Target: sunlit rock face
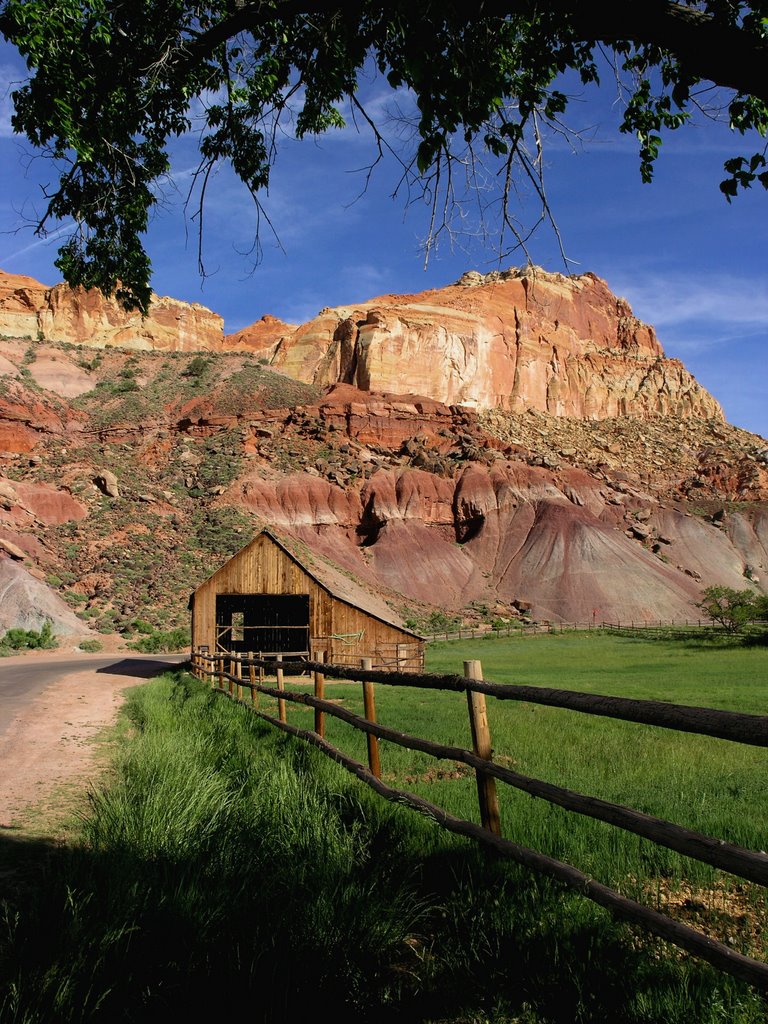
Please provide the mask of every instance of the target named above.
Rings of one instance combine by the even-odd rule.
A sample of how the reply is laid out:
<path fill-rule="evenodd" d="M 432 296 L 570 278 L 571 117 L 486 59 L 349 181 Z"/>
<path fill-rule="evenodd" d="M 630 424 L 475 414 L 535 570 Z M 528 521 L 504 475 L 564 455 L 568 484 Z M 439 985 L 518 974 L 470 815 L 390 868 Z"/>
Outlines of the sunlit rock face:
<path fill-rule="evenodd" d="M 720 406 L 675 359 L 667 359 L 653 329 L 635 318 L 626 300 L 615 297 L 603 280 L 589 273 L 574 278 L 531 268 L 484 275 L 469 271 L 456 285 L 413 295 L 386 295 L 355 306 L 325 309 L 314 319 L 296 328 L 268 318 L 227 339 L 228 346 L 254 349 L 288 375 L 318 384 L 349 383 L 363 390 L 394 392 L 404 389 L 449 404 L 514 411 L 533 409 L 556 416 L 600 419 L 624 415 L 641 418 L 664 415 L 723 419 Z"/>
<path fill-rule="evenodd" d="M 653 329 L 636 318 L 625 300 L 614 296 L 604 281 L 589 273 L 574 278 L 529 267 L 484 275 L 469 271 L 453 286 L 411 295 L 386 295 L 352 306 L 326 308 L 312 320 L 297 327 L 267 314 L 238 333 L 224 336 L 222 317 L 202 306 L 154 295 L 148 317 L 129 312 L 97 291 L 57 285 L 51 289 L 30 278 L 0 273 L 0 336 L 148 350 L 248 352 L 297 380 L 324 385 L 344 382 L 365 391 L 414 393 L 446 404 L 516 412 L 531 409 L 555 416 L 589 419 L 666 416 L 723 419 L 719 404 L 701 387 L 678 360 L 666 358 Z"/>
<path fill-rule="evenodd" d="M 31 278 L 0 272 L 0 335 L 44 341 L 60 341 L 103 348 L 113 346 L 142 350 L 191 351 L 221 349 L 223 345 L 223 318 L 202 305 L 182 302 L 168 297 L 153 296 L 148 316 L 142 319 L 140 312 L 126 312 L 116 300 L 107 298 L 99 291 L 74 288 L 61 284 L 49 288 Z"/>

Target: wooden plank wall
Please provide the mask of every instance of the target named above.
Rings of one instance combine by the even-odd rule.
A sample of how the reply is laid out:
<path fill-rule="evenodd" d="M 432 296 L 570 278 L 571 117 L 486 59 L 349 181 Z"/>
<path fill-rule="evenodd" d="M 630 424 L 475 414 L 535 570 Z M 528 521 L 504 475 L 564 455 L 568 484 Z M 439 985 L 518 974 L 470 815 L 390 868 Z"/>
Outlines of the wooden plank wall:
<path fill-rule="evenodd" d="M 256 538 L 196 590 L 193 604 L 192 643 L 194 650 L 205 644 L 211 653 L 215 651 L 216 596 L 222 594 L 310 594 L 310 633 L 313 657 L 323 650 L 331 661 L 338 655 L 343 661 L 366 656 L 375 657 L 377 647 L 383 646 L 390 649 L 397 643 L 419 644 L 414 637 L 332 596 L 266 536 Z M 358 641 L 352 637 L 362 631 L 363 635 Z"/>

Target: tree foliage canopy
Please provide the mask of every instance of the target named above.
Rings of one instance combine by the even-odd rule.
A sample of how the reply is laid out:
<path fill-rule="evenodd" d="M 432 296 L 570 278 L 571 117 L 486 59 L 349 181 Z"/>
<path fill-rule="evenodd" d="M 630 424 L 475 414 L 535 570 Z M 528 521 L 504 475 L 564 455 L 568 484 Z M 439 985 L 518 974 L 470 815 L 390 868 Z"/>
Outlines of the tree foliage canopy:
<path fill-rule="evenodd" d="M 710 586 L 702 593 L 702 601 L 697 604 L 714 623 L 720 624 L 726 632 L 737 632 L 754 619 L 763 618 L 768 608 L 768 597 L 760 595 L 749 589 L 737 590 L 723 586 Z"/>
<path fill-rule="evenodd" d="M 191 130 L 194 104 L 204 112 L 197 180 L 201 204 L 210 175 L 220 161 L 228 161 L 256 199 L 268 187 L 282 124 L 300 139 L 344 125 L 339 105 L 348 100 L 356 117 L 373 131 L 374 166 L 388 143 L 359 100 L 360 75 L 373 63 L 393 90 L 410 89 L 417 106 L 413 152 L 401 159 L 404 181 L 416 184 L 432 206 L 432 231 L 452 199 L 452 171 L 459 165 L 471 175 L 479 159 L 497 163 L 501 219 L 519 243 L 525 239 L 506 206 L 514 172 L 527 176 L 547 212 L 539 155 L 543 129 L 562 130 L 568 98 L 559 83 L 568 71 L 587 84 L 613 73 L 624 106 L 621 130 L 638 138 L 641 177 L 650 181 L 664 130 L 681 127 L 714 84 L 729 90 L 724 106 L 734 131 L 764 136 L 768 130 L 768 0 L 627 0 L 609 5 L 573 0 L 540 4 L 531 0 L 485 0 L 471 6 L 454 0 L 399 0 L 386 4 L 303 0 L 0 0 L 0 30 L 26 58 L 31 79 L 15 93 L 14 129 L 59 163 L 59 182 L 50 190 L 38 231 L 55 220 L 73 218 L 77 229 L 60 250 L 57 265 L 69 282 L 114 292 L 128 307 L 148 308 L 150 263 L 142 242 L 161 181 L 169 170 L 169 144 Z M 768 188 L 765 147 L 727 160 L 721 189 L 728 199 L 756 181 Z"/>

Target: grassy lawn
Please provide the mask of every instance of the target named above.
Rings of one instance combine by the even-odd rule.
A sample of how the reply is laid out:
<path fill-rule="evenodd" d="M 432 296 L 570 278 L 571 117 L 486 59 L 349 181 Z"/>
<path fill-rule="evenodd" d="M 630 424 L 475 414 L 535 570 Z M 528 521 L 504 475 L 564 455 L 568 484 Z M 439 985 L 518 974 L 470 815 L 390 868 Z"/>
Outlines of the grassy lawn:
<path fill-rule="evenodd" d="M 743 646 L 724 637 L 718 642 L 693 640 L 673 641 L 649 641 L 613 636 L 597 632 L 570 632 L 565 633 L 438 643 L 427 647 L 426 669 L 431 672 L 462 672 L 463 659 L 482 659 L 485 679 L 503 682 L 543 686 L 735 710 L 757 714 L 768 714 L 768 646 Z"/>
<path fill-rule="evenodd" d="M 765 1002 L 754 991 L 640 931 L 618 923 L 579 895 L 447 833 L 417 814 L 382 801 L 332 762 L 179 672 L 130 691 L 112 775 L 95 793 L 71 845 L 50 863 L 31 891 L 11 896 L 0 915 L 0 1020 L 5 1024 L 160 1021 L 179 1015 L 192 1022 L 244 1015 L 256 1022 L 302 1022 L 322 1010 L 337 1024 L 365 1021 L 418 1024 L 765 1024 Z M 766 752 L 746 746 L 521 703 L 488 700 L 496 759 L 525 772 L 670 818 L 759 849 L 766 847 Z M 766 651 L 640 643 L 601 635 L 566 635 L 445 643 L 429 649 L 429 670 L 460 672 L 464 658 L 482 658 L 486 678 L 760 711 L 768 688 Z M 500 786 L 504 835 L 560 858 L 753 954 L 765 956 L 765 893 L 615 830 Z M 378 721 L 410 733 L 465 747 L 470 745 L 464 695 L 377 686 Z M 459 815 L 477 820 L 475 781 L 465 767 L 384 744 L 381 761 L 386 782 L 416 792 Z M 329 740 L 365 761 L 365 737 L 328 717 Z M 362 709 L 361 686 L 329 683 L 326 695 L 357 711 Z M 288 704 L 288 721 L 311 730 L 312 710 Z M 275 701 L 261 697 L 261 707 L 271 713 Z"/>
<path fill-rule="evenodd" d="M 767 749 L 521 702 L 487 698 L 495 760 L 521 773 L 627 806 L 755 850 L 765 849 L 768 836 Z M 761 713 L 768 711 L 768 647 L 743 648 L 686 642 L 647 642 L 588 633 L 442 643 L 428 648 L 427 668 L 432 672 L 461 672 L 464 659 L 481 658 L 486 679 Z M 667 906 L 671 890 L 693 887 L 708 906 L 722 890 L 750 908 L 738 941 L 759 957 L 765 948 L 754 934 L 755 920 L 763 930 L 768 922 L 764 890 L 612 827 L 571 813 L 499 783 L 503 833 L 509 838 L 571 863 L 592 876 L 644 902 Z M 377 720 L 404 732 L 456 746 L 471 747 L 465 697 L 461 694 L 377 686 Z M 436 760 L 385 742 L 381 744 L 382 771 L 390 785 L 413 791 L 461 817 L 479 821 L 474 776 L 465 765 Z M 365 739 L 344 724 L 329 718 L 326 729 L 329 740 L 365 762 Z M 327 686 L 328 695 L 362 714 L 362 700 L 357 687 Z M 289 705 L 289 719 L 299 724 L 312 713 Z"/>

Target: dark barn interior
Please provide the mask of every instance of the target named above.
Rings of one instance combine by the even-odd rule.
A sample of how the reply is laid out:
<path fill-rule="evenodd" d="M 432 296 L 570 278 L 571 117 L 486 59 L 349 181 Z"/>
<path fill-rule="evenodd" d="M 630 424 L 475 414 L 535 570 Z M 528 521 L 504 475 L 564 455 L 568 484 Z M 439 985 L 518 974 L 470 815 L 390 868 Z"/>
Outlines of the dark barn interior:
<path fill-rule="evenodd" d="M 234 652 L 309 654 L 309 594 L 218 594 L 216 598 L 216 649 Z"/>

